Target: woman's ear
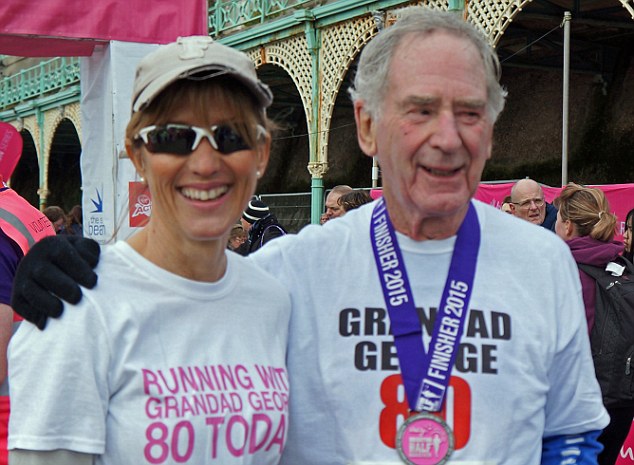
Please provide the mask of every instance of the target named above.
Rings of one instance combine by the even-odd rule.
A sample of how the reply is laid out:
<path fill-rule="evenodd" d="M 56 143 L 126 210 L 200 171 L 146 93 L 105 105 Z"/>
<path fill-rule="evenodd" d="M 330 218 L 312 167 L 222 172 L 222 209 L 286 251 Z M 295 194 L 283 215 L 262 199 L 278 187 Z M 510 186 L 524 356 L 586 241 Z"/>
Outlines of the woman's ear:
<path fill-rule="evenodd" d="M 564 232 L 566 236 L 566 239 L 570 239 L 576 235 L 576 229 L 574 223 L 570 220 L 566 220 L 563 225 L 564 227 Z"/>
<path fill-rule="evenodd" d="M 142 154 L 142 150 L 134 145 L 134 144 L 131 140 L 126 138 L 125 142 L 125 146 L 126 152 L 135 167 L 136 171 L 143 180 L 145 177 L 145 172 L 143 159 Z"/>
<path fill-rule="evenodd" d="M 268 131 L 265 136 L 263 141 L 257 145 L 256 152 L 256 171 L 258 174 L 258 179 L 263 175 L 269 162 L 271 145 L 271 136 Z"/>

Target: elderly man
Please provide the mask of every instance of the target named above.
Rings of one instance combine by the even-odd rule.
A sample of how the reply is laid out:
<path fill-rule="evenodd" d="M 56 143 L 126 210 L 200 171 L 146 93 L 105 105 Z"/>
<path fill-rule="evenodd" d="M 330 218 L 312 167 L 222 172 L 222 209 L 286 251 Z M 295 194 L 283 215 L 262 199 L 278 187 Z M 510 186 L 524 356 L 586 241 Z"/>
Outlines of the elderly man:
<path fill-rule="evenodd" d="M 274 273 L 289 290 L 293 304 L 288 353 L 291 387 L 288 438 L 281 461 L 282 465 L 439 464 L 451 457 L 451 463 L 526 465 L 565 463 L 595 464 L 598 451 L 597 434 L 608 422 L 593 369 L 576 266 L 565 244 L 549 232 L 538 230 L 472 198 L 491 150 L 494 123 L 504 104 L 504 93 L 498 82 L 499 63 L 493 50 L 477 30 L 453 14 L 417 7 L 404 10 L 397 22 L 368 43 L 361 55 L 352 93 L 359 144 L 366 155 L 377 158 L 383 173 L 383 198 L 354 210 L 327 228 L 308 226 L 297 235 L 285 235 L 249 257 Z M 33 276 L 23 289 L 37 291 L 37 259 L 52 252 L 39 249 L 25 273 Z M 23 314 L 33 316 L 36 309 L 21 304 Z M 76 265 L 87 275 L 92 275 L 87 265 Z"/>
<path fill-rule="evenodd" d="M 515 216 L 550 230 L 554 231 L 557 215 L 557 210 L 553 205 L 549 204 L 545 201 L 543 190 L 541 186 L 534 180 L 527 178 L 518 181 L 514 184 L 511 190 L 511 212 Z"/>

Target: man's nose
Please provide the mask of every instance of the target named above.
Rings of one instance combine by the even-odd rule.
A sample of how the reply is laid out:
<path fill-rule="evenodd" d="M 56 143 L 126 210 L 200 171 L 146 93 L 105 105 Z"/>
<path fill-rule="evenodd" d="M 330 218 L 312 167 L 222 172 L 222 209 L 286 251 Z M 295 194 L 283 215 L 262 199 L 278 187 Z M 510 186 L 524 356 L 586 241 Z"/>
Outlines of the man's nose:
<path fill-rule="evenodd" d="M 443 111 L 438 116 L 437 125 L 431 139 L 431 143 L 443 151 L 449 151 L 457 148 L 462 144 L 455 115 L 450 111 Z"/>

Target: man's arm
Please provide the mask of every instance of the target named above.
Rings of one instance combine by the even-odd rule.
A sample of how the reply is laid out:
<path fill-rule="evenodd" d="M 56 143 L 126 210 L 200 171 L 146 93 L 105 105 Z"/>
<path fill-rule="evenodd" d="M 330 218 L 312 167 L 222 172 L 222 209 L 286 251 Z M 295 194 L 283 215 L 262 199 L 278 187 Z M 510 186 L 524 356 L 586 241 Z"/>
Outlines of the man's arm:
<path fill-rule="evenodd" d="M 541 465 L 597 465 L 597 457 L 604 447 L 596 440 L 602 431 L 592 431 L 580 434 L 556 436 L 543 439 Z"/>
<path fill-rule="evenodd" d="M 82 297 L 80 285 L 89 288 L 95 287 L 97 276 L 93 270 L 99 260 L 100 248 L 96 241 L 86 238 L 66 235 L 47 237 L 35 244 L 21 261 L 18 267 L 14 282 L 11 303 L 12 308 L 25 319 L 37 325 L 41 329 L 45 328 L 47 317 L 59 317 L 63 310 L 63 300 L 76 304 Z"/>
<path fill-rule="evenodd" d="M 28 450 L 17 449 L 9 451 L 9 465 L 94 465 L 94 455 L 65 450 L 41 451 L 34 451 Z"/>

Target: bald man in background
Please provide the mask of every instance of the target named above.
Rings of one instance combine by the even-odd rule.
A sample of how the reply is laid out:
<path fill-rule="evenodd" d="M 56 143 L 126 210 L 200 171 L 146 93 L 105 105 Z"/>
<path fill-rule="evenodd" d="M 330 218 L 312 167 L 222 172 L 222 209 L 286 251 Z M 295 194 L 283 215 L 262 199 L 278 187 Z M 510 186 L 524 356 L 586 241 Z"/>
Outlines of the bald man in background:
<path fill-rule="evenodd" d="M 526 178 L 516 182 L 512 188 L 511 193 L 511 212 L 515 216 L 550 230 L 554 231 L 557 215 L 557 208 L 545 201 L 543 189 L 536 181 Z"/>

